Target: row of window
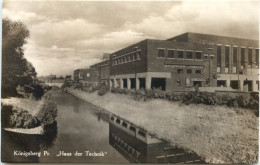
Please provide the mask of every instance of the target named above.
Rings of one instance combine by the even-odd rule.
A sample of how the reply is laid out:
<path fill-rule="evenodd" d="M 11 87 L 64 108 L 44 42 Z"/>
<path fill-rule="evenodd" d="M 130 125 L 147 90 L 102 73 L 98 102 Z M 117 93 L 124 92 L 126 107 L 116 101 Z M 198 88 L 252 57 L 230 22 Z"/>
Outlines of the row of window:
<path fill-rule="evenodd" d="M 241 64 L 242 68 L 244 68 L 247 60 L 248 64 L 248 68 L 252 68 L 253 61 L 256 65 L 258 69 L 259 65 L 259 49 L 245 48 L 243 48 L 233 47 L 231 50 L 229 46 L 226 46 L 225 49 L 224 53 L 225 61 L 225 67 L 229 67 L 230 61 L 230 54 L 232 55 L 233 61 L 232 59 L 233 65 L 234 66 L 236 66 L 240 60 Z M 222 46 L 217 46 L 217 66 L 220 67 L 221 65 L 221 50 Z M 240 59 L 238 57 L 238 52 L 240 52 Z M 255 56 L 253 60 L 253 57 L 253 53 L 255 53 Z M 248 50 L 246 55 L 246 49 Z M 246 56 L 247 54 L 247 58 L 246 60 Z M 256 52 L 253 52 L 254 51 Z"/>
<path fill-rule="evenodd" d="M 125 55 L 118 57 L 116 57 L 116 58 L 112 60 L 112 65 L 116 65 L 130 62 L 137 60 L 140 60 L 140 51 L 138 51 L 138 52 Z"/>
<path fill-rule="evenodd" d="M 184 73 L 184 69 L 177 69 L 177 73 L 179 74 L 183 74 Z M 192 74 L 192 69 L 186 69 L 186 73 L 188 74 Z M 201 70 L 195 70 L 195 74 L 201 74 Z"/>
<path fill-rule="evenodd" d="M 184 52 L 186 51 L 182 50 L 178 50 L 170 49 L 159 48 L 158 51 L 158 57 L 161 58 L 173 58 L 184 59 Z M 194 59 L 193 56 L 193 51 L 188 51 L 187 49 L 186 54 L 187 54 L 186 59 Z M 202 59 L 202 52 L 200 51 L 195 51 L 195 59 Z M 167 55 L 166 53 L 167 50 Z"/>

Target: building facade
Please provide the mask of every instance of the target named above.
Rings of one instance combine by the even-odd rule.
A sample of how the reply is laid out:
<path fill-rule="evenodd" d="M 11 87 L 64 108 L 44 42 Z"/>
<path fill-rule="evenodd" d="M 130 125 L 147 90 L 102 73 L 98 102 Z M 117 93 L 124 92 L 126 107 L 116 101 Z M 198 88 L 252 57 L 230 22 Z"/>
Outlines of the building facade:
<path fill-rule="evenodd" d="M 258 47 L 259 41 L 255 40 L 242 39 L 202 34 L 194 33 L 186 33 L 166 40 L 152 40 L 148 39 L 137 43 L 110 54 L 110 86 L 123 88 L 134 89 L 144 88 L 148 89 L 153 88 L 161 88 L 162 90 L 173 91 L 193 90 L 194 86 L 205 87 L 222 87 L 242 91 L 258 91 L 259 89 L 258 73 L 259 63 L 259 49 Z"/>
<path fill-rule="evenodd" d="M 105 60 L 105 61 L 95 64 L 91 66 L 90 67 L 90 68 L 94 68 L 97 69 L 98 73 L 98 82 L 101 84 L 109 86 L 110 72 L 110 62 L 109 60 Z"/>
<path fill-rule="evenodd" d="M 88 86 L 92 85 L 90 86 L 97 85 L 98 83 L 98 75 L 99 77 L 98 70 L 95 68 L 91 68 L 87 69 L 80 69 L 74 70 L 74 82 L 79 83 L 80 83 L 84 86 Z"/>

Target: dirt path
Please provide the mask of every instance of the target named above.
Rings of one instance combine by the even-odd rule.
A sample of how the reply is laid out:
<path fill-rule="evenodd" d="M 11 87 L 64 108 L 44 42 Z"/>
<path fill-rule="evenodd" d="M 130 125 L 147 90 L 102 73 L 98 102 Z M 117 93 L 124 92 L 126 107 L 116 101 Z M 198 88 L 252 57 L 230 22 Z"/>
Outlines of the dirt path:
<path fill-rule="evenodd" d="M 193 151 L 205 158 L 206 162 L 211 163 L 241 163 L 252 164 L 257 163 L 258 157 L 258 118 L 248 111 L 243 110 L 237 111 L 231 108 L 217 106 L 197 105 L 180 105 L 176 102 L 171 102 L 159 99 L 145 102 L 134 101 L 130 96 L 108 93 L 104 96 L 98 96 L 97 93 L 87 93 L 79 90 L 69 89 L 68 92 L 79 98 L 83 99 L 131 121 L 136 124 L 144 127 L 148 130 L 156 133 L 160 136 L 169 140 L 173 143 Z"/>

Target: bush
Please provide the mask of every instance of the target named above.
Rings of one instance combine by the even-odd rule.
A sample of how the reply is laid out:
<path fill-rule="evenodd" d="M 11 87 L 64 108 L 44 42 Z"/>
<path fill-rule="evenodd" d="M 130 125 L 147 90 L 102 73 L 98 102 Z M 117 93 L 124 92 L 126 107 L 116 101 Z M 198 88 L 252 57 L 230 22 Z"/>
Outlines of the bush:
<path fill-rule="evenodd" d="M 3 127 L 18 128 L 32 128 L 38 126 L 39 126 L 39 122 L 36 117 L 32 116 L 28 111 L 17 107 L 15 107 L 8 105 L 2 105 L 2 125 Z"/>
<path fill-rule="evenodd" d="M 68 88 L 72 86 L 71 85 L 69 82 L 64 82 L 60 88 L 61 89 L 67 88 L 68 86 Z"/>
<path fill-rule="evenodd" d="M 43 105 L 41 109 L 36 116 L 42 125 L 48 125 L 53 123 L 54 122 L 55 122 L 57 115 L 57 106 L 54 100 L 51 99 L 51 95 L 46 95 L 48 96 L 45 96 L 43 101 L 44 101 Z"/>
<path fill-rule="evenodd" d="M 106 86 L 101 86 L 99 90 L 98 91 L 98 95 L 101 96 L 105 95 L 107 93 L 107 89 Z"/>

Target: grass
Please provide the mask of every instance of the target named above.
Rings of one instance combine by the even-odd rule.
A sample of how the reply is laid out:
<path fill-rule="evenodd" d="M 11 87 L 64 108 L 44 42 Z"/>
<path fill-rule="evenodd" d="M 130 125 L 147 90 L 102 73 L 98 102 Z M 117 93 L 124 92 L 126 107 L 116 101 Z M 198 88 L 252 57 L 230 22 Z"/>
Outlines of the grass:
<path fill-rule="evenodd" d="M 2 104 L 5 105 L 12 105 L 12 106 L 27 110 L 28 112 L 34 116 L 39 112 L 42 106 L 43 102 L 41 101 L 37 101 L 29 99 L 22 98 L 18 98 L 12 97 L 11 98 L 1 99 Z"/>
<path fill-rule="evenodd" d="M 149 131 L 154 132 L 161 137 L 168 139 L 174 144 L 178 145 L 193 151 L 205 158 L 206 162 L 211 163 L 243 163 L 250 164 L 257 163 L 258 159 L 258 117 L 255 116 L 252 111 L 241 109 L 237 109 L 221 106 L 215 106 L 199 104 L 199 105 L 192 104 L 188 105 L 184 105 L 177 102 L 171 102 L 164 100 L 157 99 L 150 101 L 136 101 L 131 98 L 131 96 L 108 93 L 103 97 L 98 96 L 97 92 L 92 93 L 88 93 L 78 90 L 72 89 L 68 89 L 68 92 L 79 98 L 105 109 L 134 123 L 145 128 Z"/>

